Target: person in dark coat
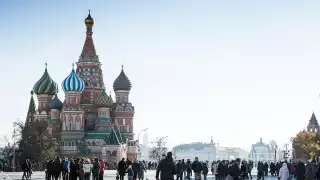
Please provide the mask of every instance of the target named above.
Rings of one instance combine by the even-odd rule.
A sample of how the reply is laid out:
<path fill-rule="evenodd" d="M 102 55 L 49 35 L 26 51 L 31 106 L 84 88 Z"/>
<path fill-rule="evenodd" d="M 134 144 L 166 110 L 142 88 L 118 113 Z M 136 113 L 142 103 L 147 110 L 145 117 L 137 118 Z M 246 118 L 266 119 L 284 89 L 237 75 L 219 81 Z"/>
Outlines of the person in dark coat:
<path fill-rule="evenodd" d="M 118 164 L 118 175 L 120 176 L 120 180 L 124 180 L 125 173 L 127 168 L 127 165 L 124 158 L 122 158 L 122 159 Z"/>
<path fill-rule="evenodd" d="M 78 173 L 77 169 L 78 171 L 77 163 L 73 160 L 75 159 L 71 159 L 70 164 L 70 177 L 69 175 L 70 180 L 77 180 L 77 171 Z"/>
<path fill-rule="evenodd" d="M 172 157 L 172 152 L 168 152 L 166 158 L 162 159 L 159 163 L 156 172 L 156 179 L 158 180 L 159 178 L 159 173 L 161 173 L 161 180 L 174 180 L 174 176 L 176 173 L 176 167 Z"/>
<path fill-rule="evenodd" d="M 98 180 L 99 179 L 100 165 L 99 160 L 96 156 L 94 159 L 93 167 L 92 168 L 92 172 L 93 180 Z"/>
<path fill-rule="evenodd" d="M 52 175 L 54 180 L 58 180 L 59 176 L 61 172 L 61 164 L 60 159 L 58 156 L 54 162 L 53 161 L 52 170 Z"/>
<path fill-rule="evenodd" d="M 207 180 L 207 176 L 209 171 L 207 162 L 204 162 L 203 165 L 203 169 L 202 173 L 203 173 L 204 180 Z"/>
<path fill-rule="evenodd" d="M 191 163 L 190 159 L 187 159 L 186 168 L 187 175 L 186 176 L 187 180 L 190 180 L 192 175 L 192 172 Z"/>
<path fill-rule="evenodd" d="M 257 176 L 258 175 L 257 179 L 260 180 L 260 179 L 264 180 L 264 166 L 262 162 L 260 162 L 262 161 L 258 162 L 257 170 L 258 172 Z"/>
<path fill-rule="evenodd" d="M 200 180 L 201 178 L 201 173 L 203 169 L 203 167 L 202 162 L 201 164 L 198 160 L 198 157 L 195 157 L 195 160 L 192 164 L 192 169 L 194 173 L 195 179 L 196 180 Z"/>
<path fill-rule="evenodd" d="M 241 171 L 239 167 L 240 165 L 241 160 L 238 157 L 228 168 L 228 175 L 230 175 L 233 179 L 234 180 L 240 180 Z"/>
<path fill-rule="evenodd" d="M 23 172 L 23 174 L 22 179 L 27 178 L 25 179 L 29 178 L 29 168 L 30 170 L 29 163 L 28 164 L 29 160 L 28 157 L 23 164 L 22 166 Z"/>
<path fill-rule="evenodd" d="M 276 173 L 276 176 L 279 176 L 279 171 L 281 167 L 281 163 L 279 162 L 277 162 L 276 165 L 275 169 Z"/>
<path fill-rule="evenodd" d="M 297 180 L 303 180 L 305 179 L 306 169 L 306 168 L 303 162 L 299 161 L 297 164 L 296 169 L 296 174 Z"/>
<path fill-rule="evenodd" d="M 136 159 L 132 164 L 132 169 L 134 174 L 133 175 L 133 180 L 136 180 L 137 178 L 137 176 L 140 170 L 140 167 Z"/>
<path fill-rule="evenodd" d="M 182 180 L 183 172 L 183 168 L 184 168 L 182 164 L 181 160 L 178 160 L 178 163 L 176 165 L 176 170 L 177 168 L 176 173 L 177 171 L 176 179 L 179 180 L 179 179 Z"/>
<path fill-rule="evenodd" d="M 268 174 L 269 166 L 267 162 L 265 162 L 264 165 L 264 176 L 268 176 Z"/>

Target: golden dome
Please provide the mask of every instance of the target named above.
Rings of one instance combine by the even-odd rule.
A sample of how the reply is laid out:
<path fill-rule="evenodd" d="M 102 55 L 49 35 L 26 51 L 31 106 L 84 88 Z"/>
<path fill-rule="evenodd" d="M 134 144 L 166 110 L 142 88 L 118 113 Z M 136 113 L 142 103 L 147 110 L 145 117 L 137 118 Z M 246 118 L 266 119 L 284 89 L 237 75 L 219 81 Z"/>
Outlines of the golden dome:
<path fill-rule="evenodd" d="M 94 22 L 93 18 L 91 16 L 90 11 L 89 9 L 89 13 L 86 19 L 85 20 L 85 24 L 93 24 Z"/>

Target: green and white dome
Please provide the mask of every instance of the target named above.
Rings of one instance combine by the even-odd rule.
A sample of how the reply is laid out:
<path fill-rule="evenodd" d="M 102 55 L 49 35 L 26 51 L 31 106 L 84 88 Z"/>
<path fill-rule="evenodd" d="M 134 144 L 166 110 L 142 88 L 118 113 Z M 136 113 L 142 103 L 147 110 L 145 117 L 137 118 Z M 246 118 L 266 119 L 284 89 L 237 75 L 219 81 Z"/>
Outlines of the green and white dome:
<path fill-rule="evenodd" d="M 44 74 L 42 76 L 36 83 L 33 88 L 34 93 L 37 95 L 55 95 L 57 91 L 58 87 L 56 83 L 53 81 L 48 72 L 46 66 Z"/>

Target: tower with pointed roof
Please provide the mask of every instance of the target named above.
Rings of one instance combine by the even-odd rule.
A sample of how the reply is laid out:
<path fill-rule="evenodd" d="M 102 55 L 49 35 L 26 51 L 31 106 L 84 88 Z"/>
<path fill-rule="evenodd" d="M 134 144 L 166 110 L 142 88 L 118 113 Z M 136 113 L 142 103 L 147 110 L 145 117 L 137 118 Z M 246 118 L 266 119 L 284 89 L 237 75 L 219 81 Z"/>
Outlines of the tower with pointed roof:
<path fill-rule="evenodd" d="M 60 115 L 63 105 L 63 104 L 58 97 L 57 92 L 56 93 L 53 98 L 50 102 L 49 105 L 50 110 L 51 108 L 51 117 L 49 121 L 49 127 L 54 135 L 57 136 L 60 134 L 61 130 L 61 126 Z"/>
<path fill-rule="evenodd" d="M 124 69 L 122 64 L 122 68 L 121 71 L 119 75 L 114 82 L 113 85 L 114 93 L 115 91 L 116 101 L 114 107 L 114 113 L 113 113 L 115 124 L 119 127 L 121 132 L 125 134 L 125 137 L 131 140 L 134 138 L 133 129 L 133 125 L 134 107 L 131 103 L 129 97 L 130 91 L 132 87 L 131 81 L 129 79 L 124 72 Z"/>
<path fill-rule="evenodd" d="M 27 121 L 33 121 L 34 117 L 32 114 L 37 111 L 36 119 L 48 121 L 49 127 L 55 135 L 60 141 L 60 154 L 67 156 L 76 156 L 85 151 L 80 150 L 82 144 L 86 143 L 91 153 L 89 154 L 81 154 L 81 156 L 100 156 L 107 161 L 117 162 L 122 158 L 128 158 L 132 160 L 137 157 L 137 148 L 133 139 L 133 122 L 134 108 L 129 99 L 129 95 L 131 88 L 131 82 L 123 71 L 123 65 L 119 75 L 113 83 L 113 87 L 116 98 L 113 101 L 111 93 L 107 93 L 103 78 L 101 66 L 93 41 L 93 30 L 94 20 L 89 12 L 88 17 L 84 20 L 86 28 L 86 36 L 83 48 L 75 67 L 73 66 L 71 72 L 62 82 L 61 86 L 65 95 L 65 99 L 61 102 L 58 97 L 58 86 L 50 77 L 46 66 L 45 71 L 41 78 L 33 87 L 33 92 L 37 95 L 38 101 L 38 110 L 35 110 L 35 104 L 32 96 L 31 97 L 27 119 Z"/>
<path fill-rule="evenodd" d="M 47 68 L 47 64 L 46 63 L 45 71 L 42 76 L 36 83 L 33 88 L 33 92 L 37 95 L 38 102 L 38 106 L 37 119 L 40 120 L 46 120 L 50 119 L 50 109 L 49 105 L 53 97 L 56 93 L 57 89 L 58 88 L 56 83 L 53 81 L 48 72 Z"/>
<path fill-rule="evenodd" d="M 307 127 L 307 131 L 312 132 L 316 132 L 320 133 L 319 130 L 319 125 L 316 117 L 314 113 L 312 113 L 312 115 L 310 119 Z"/>
<path fill-rule="evenodd" d="M 25 123 L 28 124 L 34 122 L 36 117 L 36 107 L 35 102 L 33 96 L 34 92 L 32 90 L 31 92 L 31 96 L 29 104 L 29 106 L 26 119 Z"/>
<path fill-rule="evenodd" d="M 62 151 L 70 153 L 75 153 L 76 149 L 74 147 L 78 140 L 82 140 L 84 137 L 84 127 L 85 129 L 84 120 L 84 112 L 81 106 L 81 96 L 84 89 L 84 82 L 78 75 L 77 77 L 76 73 L 73 66 L 71 73 L 63 80 L 62 84 L 62 88 L 65 93 L 65 100 L 62 108 L 61 117 L 62 128 L 61 131 L 61 140 L 66 143 L 71 143 L 72 148 L 69 150 L 68 146 L 63 146 Z"/>

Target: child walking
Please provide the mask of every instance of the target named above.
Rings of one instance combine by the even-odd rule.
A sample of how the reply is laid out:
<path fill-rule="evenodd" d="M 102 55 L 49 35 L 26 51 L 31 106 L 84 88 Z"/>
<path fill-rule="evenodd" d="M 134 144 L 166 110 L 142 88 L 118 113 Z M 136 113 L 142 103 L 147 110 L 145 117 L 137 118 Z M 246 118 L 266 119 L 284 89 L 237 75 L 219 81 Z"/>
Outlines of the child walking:
<path fill-rule="evenodd" d="M 133 180 L 133 173 L 134 175 L 132 168 L 132 167 L 130 164 L 126 171 L 127 174 L 128 172 L 128 180 Z"/>

